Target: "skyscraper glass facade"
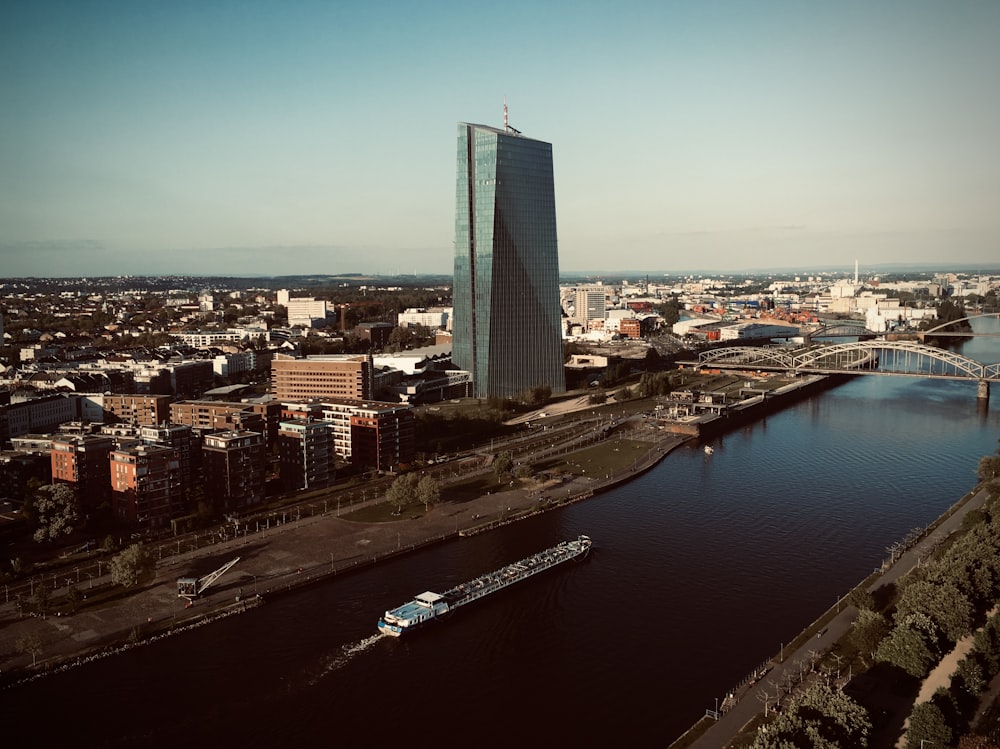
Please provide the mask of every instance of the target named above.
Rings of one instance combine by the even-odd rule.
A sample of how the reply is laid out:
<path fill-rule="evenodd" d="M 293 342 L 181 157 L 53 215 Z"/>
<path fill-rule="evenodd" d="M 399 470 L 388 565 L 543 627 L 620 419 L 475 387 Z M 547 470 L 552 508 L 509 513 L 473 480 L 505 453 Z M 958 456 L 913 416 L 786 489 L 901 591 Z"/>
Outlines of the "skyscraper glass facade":
<path fill-rule="evenodd" d="M 458 129 L 453 318 L 453 362 L 459 367 L 472 372 L 476 397 L 513 397 L 532 387 L 546 385 L 555 393 L 565 391 L 554 189 L 551 144 L 483 125 L 460 123 Z"/>

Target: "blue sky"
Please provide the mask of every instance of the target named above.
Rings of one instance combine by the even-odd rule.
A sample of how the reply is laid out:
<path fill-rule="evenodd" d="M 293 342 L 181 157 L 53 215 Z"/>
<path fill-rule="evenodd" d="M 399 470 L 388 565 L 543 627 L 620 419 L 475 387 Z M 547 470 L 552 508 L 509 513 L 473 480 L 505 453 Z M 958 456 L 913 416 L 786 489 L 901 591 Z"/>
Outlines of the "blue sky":
<path fill-rule="evenodd" d="M 993 0 L 787 1 L 640 1 L 370 2 L 198 2 L 14 0 L 5 4 L 0 41 L 0 277 L 132 274 L 450 273 L 453 248 L 456 122 L 501 125 L 505 94 L 512 126 L 553 144 L 561 270 L 568 271 L 643 271 L 724 270 L 911 262 L 1000 263 L 1000 2 Z"/>

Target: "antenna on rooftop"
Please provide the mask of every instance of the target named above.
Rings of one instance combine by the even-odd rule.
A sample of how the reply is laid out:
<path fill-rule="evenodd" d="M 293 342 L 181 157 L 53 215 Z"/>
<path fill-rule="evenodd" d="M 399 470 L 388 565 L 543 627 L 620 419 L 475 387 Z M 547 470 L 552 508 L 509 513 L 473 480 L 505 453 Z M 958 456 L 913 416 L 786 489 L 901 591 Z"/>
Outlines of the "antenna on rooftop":
<path fill-rule="evenodd" d="M 504 132 L 511 132 L 515 134 L 521 134 L 521 132 L 515 128 L 509 125 L 508 116 L 508 111 L 506 99 L 504 95 Z"/>

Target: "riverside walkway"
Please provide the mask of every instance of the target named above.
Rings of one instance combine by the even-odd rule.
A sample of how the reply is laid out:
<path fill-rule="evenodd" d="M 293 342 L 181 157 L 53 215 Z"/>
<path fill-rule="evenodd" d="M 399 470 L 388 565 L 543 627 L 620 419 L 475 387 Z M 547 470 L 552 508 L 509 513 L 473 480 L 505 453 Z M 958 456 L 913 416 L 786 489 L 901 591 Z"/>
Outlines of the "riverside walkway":
<path fill-rule="evenodd" d="M 847 634 L 858 612 L 854 606 L 843 603 L 839 611 L 817 636 L 810 637 L 796 650 L 783 649 L 783 653 L 772 660 L 766 677 L 740 691 L 734 704 L 709 725 L 697 738 L 688 742 L 682 736 L 674 744 L 695 749 L 718 749 L 728 747 L 746 725 L 756 718 L 763 709 L 762 694 L 769 684 L 781 684 L 786 673 L 798 672 L 797 663 L 810 658 L 810 651 L 826 651 Z M 990 493 L 984 488 L 979 488 L 969 500 L 954 506 L 931 532 L 918 543 L 904 553 L 867 587 L 872 592 L 899 579 L 918 566 L 922 554 L 957 530 L 968 512 L 982 506 Z"/>
<path fill-rule="evenodd" d="M 520 489 L 490 494 L 455 503 L 440 503 L 425 515 L 410 516 L 391 523 L 363 523 L 344 519 L 331 503 L 326 511 L 293 517 L 282 523 L 235 536 L 227 536 L 158 561 L 155 580 L 134 593 L 95 608 L 84 607 L 72 614 L 54 597 L 53 613 L 45 617 L 19 615 L 14 599 L 0 600 L 0 676 L 15 680 L 181 629 L 222 615 L 243 611 L 269 596 L 304 587 L 440 541 L 457 538 L 465 532 L 488 529 L 583 499 L 644 473 L 687 439 L 671 435 L 650 443 L 649 450 L 625 471 L 602 479 L 578 477 L 544 491 L 551 501 L 540 507 L 538 492 Z M 237 556 L 242 560 L 188 610 L 177 594 L 177 577 L 204 574 Z M 42 648 L 34 669 L 31 656 L 19 651 L 18 642 L 29 636 L 38 638 Z M 83 580 L 80 592 L 110 584 L 110 575 Z"/>

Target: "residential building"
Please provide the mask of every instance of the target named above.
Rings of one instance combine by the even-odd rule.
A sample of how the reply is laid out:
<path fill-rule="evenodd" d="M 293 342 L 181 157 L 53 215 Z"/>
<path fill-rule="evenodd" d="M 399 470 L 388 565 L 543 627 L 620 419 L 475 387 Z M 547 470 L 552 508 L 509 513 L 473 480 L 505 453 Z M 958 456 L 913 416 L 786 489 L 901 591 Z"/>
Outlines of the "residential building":
<path fill-rule="evenodd" d="M 29 482 L 33 480 L 41 484 L 51 484 L 51 459 L 47 451 L 43 455 L 38 451 L 10 450 L 0 450 L 0 498 L 7 498 L 17 500 L 23 499 Z"/>
<path fill-rule="evenodd" d="M 333 483 L 335 476 L 335 463 L 332 435 L 329 423 L 307 419 L 295 419 L 280 422 L 278 435 L 279 457 L 279 471 L 283 488 L 287 491 L 328 487 Z"/>
<path fill-rule="evenodd" d="M 162 423 L 169 419 L 170 395 L 154 395 L 120 394 L 122 395 L 86 396 L 87 400 L 99 400 L 104 412 L 112 417 L 107 421 L 118 421 L 138 425 L 154 425 Z"/>
<path fill-rule="evenodd" d="M 179 481 L 185 497 L 189 495 L 200 468 L 200 444 L 191 426 L 187 425 L 166 423 L 161 425 L 143 426 L 139 427 L 139 437 L 144 444 L 161 446 L 171 448 L 177 455 L 179 463 Z"/>
<path fill-rule="evenodd" d="M 476 397 L 513 397 L 534 386 L 547 385 L 556 393 L 565 391 L 559 289 L 558 254 L 551 144 L 525 137 L 509 126 L 502 129 L 460 122 L 458 130 L 453 312 L 453 361 L 458 368 L 471 372 Z"/>
<path fill-rule="evenodd" d="M 293 401 L 315 399 L 367 399 L 372 397 L 374 390 L 373 367 L 371 357 L 366 355 L 328 355 L 312 356 L 299 359 L 279 354 L 272 359 L 271 366 L 273 394 L 278 401 Z"/>
<path fill-rule="evenodd" d="M 332 448 L 337 457 L 350 461 L 355 467 L 395 470 L 398 466 L 412 461 L 415 447 L 413 408 L 405 404 L 351 400 L 325 401 L 290 403 L 283 404 L 283 415 L 286 420 L 301 419 L 321 421 L 327 425 L 332 441 Z"/>
<path fill-rule="evenodd" d="M 212 361 L 187 361 L 171 366 L 170 371 L 172 393 L 180 397 L 198 397 L 214 385 L 214 374 Z"/>
<path fill-rule="evenodd" d="M 638 339 L 642 337 L 641 330 L 641 324 L 638 318 L 633 317 L 629 318 L 620 318 L 618 327 L 621 335 L 633 339 Z"/>
<path fill-rule="evenodd" d="M 183 514 L 184 506 L 180 459 L 176 451 L 170 448 L 158 445 L 139 445 L 110 452 L 110 472 L 112 491 L 112 507 L 116 518 L 127 525 L 144 530 L 160 529 L 169 525 L 170 520 Z"/>
<path fill-rule="evenodd" d="M 290 297 L 286 306 L 289 326 L 314 327 L 317 322 L 325 322 L 327 313 L 326 301 L 316 300 L 310 297 Z"/>
<path fill-rule="evenodd" d="M 393 404 L 364 404 L 356 408 L 350 419 L 351 431 L 351 460 L 355 467 L 387 471 L 394 471 L 412 462 L 414 455 L 414 415 L 410 407 Z"/>
<path fill-rule="evenodd" d="M 97 511 L 110 500 L 111 486 L 110 478 L 109 455 L 115 446 L 113 439 L 106 436 L 92 435 L 61 435 L 53 436 L 51 444 L 51 463 L 53 483 L 65 483 L 71 485 L 76 491 L 81 506 L 86 512 Z"/>
<path fill-rule="evenodd" d="M 397 315 L 398 327 L 408 327 L 420 325 L 432 330 L 449 328 L 451 319 L 451 308 L 434 307 L 430 308 L 409 308 Z"/>
<path fill-rule="evenodd" d="M 204 435 L 202 449 L 205 497 L 213 506 L 216 511 L 237 510 L 258 504 L 263 500 L 265 492 L 265 456 L 263 436 L 259 433 L 240 430 L 232 430 Z"/>
<path fill-rule="evenodd" d="M 213 373 L 221 377 L 228 377 L 238 375 L 245 372 L 252 372 L 257 366 L 257 352 L 252 350 L 220 354 L 212 358 Z"/>
<path fill-rule="evenodd" d="M 607 314 L 606 305 L 606 299 L 609 288 L 602 285 L 584 285 L 576 288 L 574 306 L 574 319 L 586 328 L 589 320 L 604 320 Z"/>
<path fill-rule="evenodd" d="M 395 326 L 389 323 L 375 321 L 377 322 L 362 322 L 355 326 L 354 331 L 359 338 L 370 342 L 372 349 L 380 350 L 387 344 Z"/>
<path fill-rule="evenodd" d="M 233 429 L 260 432 L 264 432 L 266 428 L 262 415 L 252 404 L 199 400 L 186 400 L 170 404 L 170 421 L 175 424 L 187 425 L 200 432 L 220 431 Z"/>
<path fill-rule="evenodd" d="M 20 399 L 12 398 L 10 404 L 0 405 L 0 447 L 7 445 L 12 438 L 31 433 L 53 431 L 62 423 L 76 419 L 76 397 L 62 394 L 54 394 Z"/>

